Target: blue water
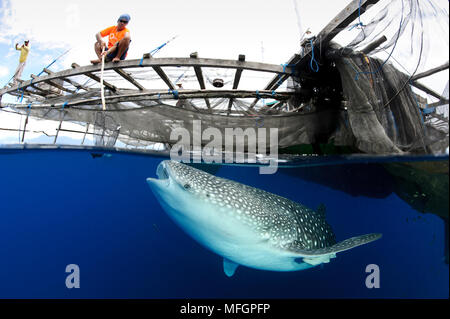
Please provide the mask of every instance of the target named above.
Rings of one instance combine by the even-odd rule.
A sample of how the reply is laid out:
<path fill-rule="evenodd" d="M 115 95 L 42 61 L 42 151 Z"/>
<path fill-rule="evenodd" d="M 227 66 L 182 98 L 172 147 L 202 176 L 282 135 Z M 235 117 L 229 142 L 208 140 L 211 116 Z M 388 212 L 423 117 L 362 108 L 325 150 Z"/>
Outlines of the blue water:
<path fill-rule="evenodd" d="M 319 171 L 307 166 L 296 168 L 280 168 L 275 175 L 259 175 L 257 167 L 233 166 L 221 166 L 215 175 L 235 180 L 284 196 L 314 209 L 323 202 L 327 208 L 327 219 L 339 240 L 367 233 L 378 232 L 383 234 L 383 239 L 339 254 L 328 264 L 299 272 L 272 272 L 239 267 L 232 278 L 224 276 L 221 258 L 199 245 L 174 224 L 160 207 L 146 182 L 146 178 L 155 176 L 156 167 L 164 157 L 123 153 L 112 153 L 107 156 L 92 157 L 92 150 L 16 150 L 0 149 L 0 298 L 298 298 L 449 298 L 449 267 L 444 262 L 444 224 L 442 219 L 433 214 L 422 214 L 416 211 L 389 189 L 389 183 L 371 187 L 370 178 L 364 179 L 364 170 L 380 177 L 374 165 L 362 164 L 332 165 L 319 167 L 321 174 L 336 184 L 343 183 L 345 192 L 326 183 L 318 183 L 312 174 Z M 366 274 L 365 269 L 368 264 L 377 264 L 380 269 L 380 288 L 368 289 L 365 284 Z M 65 268 L 69 264 L 77 264 L 80 269 L 80 288 L 68 289 L 65 284 L 66 276 Z M 371 197 L 355 195 L 359 192 L 376 194 Z"/>

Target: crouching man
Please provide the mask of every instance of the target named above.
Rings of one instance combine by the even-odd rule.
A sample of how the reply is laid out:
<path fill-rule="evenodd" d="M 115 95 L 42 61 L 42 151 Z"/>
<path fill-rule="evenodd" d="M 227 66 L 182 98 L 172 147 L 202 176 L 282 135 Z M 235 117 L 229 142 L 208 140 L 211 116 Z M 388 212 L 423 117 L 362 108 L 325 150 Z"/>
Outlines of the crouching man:
<path fill-rule="evenodd" d="M 119 17 L 116 26 L 112 26 L 105 29 L 96 34 L 97 41 L 94 46 L 96 55 L 99 58 L 91 61 L 92 64 L 97 64 L 101 62 L 102 56 L 105 56 L 105 62 L 117 62 L 126 58 L 129 46 L 131 41 L 130 32 L 126 27 L 130 20 L 130 16 L 128 14 L 124 14 Z M 107 46 L 102 38 L 108 36 L 108 43 Z"/>

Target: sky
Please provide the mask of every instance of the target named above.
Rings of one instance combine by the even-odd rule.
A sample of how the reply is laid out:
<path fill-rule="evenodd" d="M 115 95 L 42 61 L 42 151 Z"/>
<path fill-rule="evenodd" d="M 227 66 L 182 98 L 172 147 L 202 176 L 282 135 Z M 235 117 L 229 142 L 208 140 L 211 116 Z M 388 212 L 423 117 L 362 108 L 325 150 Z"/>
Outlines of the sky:
<path fill-rule="evenodd" d="M 350 0 L 325 1 L 287 0 L 229 0 L 225 1 L 211 0 L 190 0 L 152 1 L 132 0 L 122 1 L 112 0 L 107 2 L 95 0 L 64 1 L 48 0 L 33 1 L 25 0 L 0 0 L 0 56 L 4 57 L 0 64 L 0 88 L 9 82 L 17 66 L 20 52 L 15 50 L 14 45 L 29 38 L 31 47 L 22 79 L 29 79 L 31 74 L 38 74 L 58 57 L 70 49 L 49 68 L 54 71 L 69 69 L 73 62 L 83 66 L 96 57 L 94 51 L 95 34 L 103 29 L 116 24 L 119 16 L 127 12 L 132 18 L 127 27 L 130 31 L 132 40 L 127 59 L 140 59 L 144 53 L 151 51 L 175 36 L 177 37 L 159 51 L 154 57 L 187 57 L 193 52 L 198 52 L 199 57 L 227 59 L 237 59 L 240 54 L 245 54 L 247 61 L 267 62 L 279 65 L 287 62 L 293 54 L 300 50 L 299 41 L 303 26 L 320 31 Z M 0 127 L 16 127 L 23 124 L 24 119 L 10 114 L 1 114 Z M 17 142 L 19 137 L 17 132 L 1 132 L 3 143 Z M 34 121 L 28 126 L 38 129 L 50 125 L 48 121 Z M 28 138 L 35 138 L 37 134 L 29 134 Z"/>
<path fill-rule="evenodd" d="M 299 51 L 299 26 L 293 0 L 268 0 L 264 1 L 248 0 L 235 0 L 219 1 L 215 0 L 123 1 L 112 0 L 107 2 L 94 0 L 66 1 L 44 0 L 37 1 L 17 0 L 1 0 L 0 11 L 1 22 L 0 54 L 6 58 L 0 63 L 0 82 L 6 82 L 15 70 L 19 52 L 14 50 L 14 44 L 29 38 L 32 49 L 22 78 L 29 78 L 30 73 L 37 74 L 57 57 L 68 49 L 72 50 L 54 64 L 51 69 L 58 70 L 69 68 L 72 61 L 84 66 L 96 56 L 93 50 L 96 32 L 115 24 L 121 13 L 130 13 L 131 20 L 128 26 L 132 39 L 128 59 L 140 59 L 143 53 L 149 52 L 173 37 L 179 36 L 157 53 L 156 57 L 188 57 L 191 52 L 197 51 L 200 57 L 211 58 L 236 59 L 239 54 L 246 54 L 246 61 L 260 61 L 277 64 L 282 64 L 288 61 L 291 56 Z M 348 4 L 350 0 L 318 1 L 295 0 L 301 19 L 301 24 L 319 30 L 341 9 Z M 320 15 L 314 14 L 320 10 Z"/>
<path fill-rule="evenodd" d="M 129 13 L 132 19 L 128 25 L 132 40 L 127 59 L 139 59 L 145 53 L 151 51 L 175 36 L 177 37 L 157 53 L 154 57 L 188 57 L 191 52 L 198 52 L 199 57 L 227 59 L 237 59 L 239 54 L 246 54 L 246 61 L 266 62 L 279 65 L 287 62 L 294 53 L 298 53 L 300 49 L 299 41 L 302 34 L 308 28 L 317 33 L 341 10 L 352 0 L 228 0 L 224 1 L 212 0 L 172 0 L 168 1 L 156 0 L 149 1 L 135 0 L 111 0 L 107 2 L 95 0 L 64 1 L 48 0 L 31 1 L 27 0 L 0 0 L 0 54 L 3 58 L 0 63 L 0 87 L 4 86 L 12 76 L 18 64 L 19 52 L 14 49 L 15 42 L 21 44 L 25 39 L 30 39 L 31 49 L 22 79 L 29 79 L 31 74 L 37 74 L 62 54 L 67 52 L 49 68 L 54 71 L 69 69 L 73 61 L 83 66 L 96 57 L 94 51 L 95 34 L 105 28 L 116 24 L 119 16 L 123 13 Z M 434 0 L 444 4 L 448 13 L 448 0 Z M 448 40 L 445 39 L 447 47 L 446 56 L 448 61 Z M 448 71 L 444 76 L 448 79 Z"/>
<path fill-rule="evenodd" d="M 4 58 L 0 63 L 0 86 L 4 85 L 13 74 L 18 62 L 19 52 L 14 49 L 14 44 L 29 38 L 32 47 L 22 79 L 28 79 L 31 73 L 38 74 L 42 69 L 67 50 L 72 49 L 50 67 L 54 71 L 70 68 L 72 61 L 82 65 L 87 65 L 91 59 L 96 57 L 93 49 L 96 33 L 109 26 L 115 25 L 121 13 L 130 13 L 131 20 L 128 26 L 132 39 L 128 59 L 141 58 L 143 53 L 149 52 L 173 37 L 178 36 L 154 56 L 159 57 L 188 57 L 191 52 L 197 51 L 200 57 L 210 58 L 237 59 L 239 54 L 246 54 L 246 60 L 278 64 L 286 63 L 293 54 L 300 51 L 299 41 L 301 34 L 308 28 L 317 33 L 342 9 L 352 1 L 348 0 L 229 0 L 225 1 L 211 0 L 192 0 L 150 1 L 132 0 L 124 1 L 110 0 L 106 5 L 104 1 L 92 0 L 64 1 L 48 0 L 33 1 L 22 0 L 0 0 L 0 55 Z M 448 0 L 433 0 L 445 5 L 448 13 Z"/>

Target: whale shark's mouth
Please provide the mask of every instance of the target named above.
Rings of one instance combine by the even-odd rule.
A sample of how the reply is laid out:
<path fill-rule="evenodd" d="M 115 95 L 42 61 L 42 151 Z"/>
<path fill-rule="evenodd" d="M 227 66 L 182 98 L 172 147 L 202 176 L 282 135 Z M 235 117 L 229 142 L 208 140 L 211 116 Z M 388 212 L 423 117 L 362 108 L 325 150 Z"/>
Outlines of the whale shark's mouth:
<path fill-rule="evenodd" d="M 164 186 L 169 186 L 170 182 L 170 176 L 167 165 L 163 162 L 161 162 L 158 166 L 156 172 L 157 178 L 147 178 L 147 182 L 151 185 L 159 185 L 159 187 Z"/>
<path fill-rule="evenodd" d="M 162 180 L 168 180 L 169 178 L 169 174 L 166 166 L 164 162 L 162 162 L 158 165 L 156 173 L 159 179 Z"/>

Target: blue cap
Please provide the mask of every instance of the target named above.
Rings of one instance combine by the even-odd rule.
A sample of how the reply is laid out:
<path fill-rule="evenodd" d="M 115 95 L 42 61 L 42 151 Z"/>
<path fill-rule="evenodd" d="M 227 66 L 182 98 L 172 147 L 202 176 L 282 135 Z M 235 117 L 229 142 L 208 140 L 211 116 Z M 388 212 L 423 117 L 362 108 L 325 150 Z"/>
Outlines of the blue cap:
<path fill-rule="evenodd" d="M 129 14 L 122 14 L 119 18 L 118 20 L 126 20 L 128 23 L 131 19 Z"/>

